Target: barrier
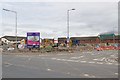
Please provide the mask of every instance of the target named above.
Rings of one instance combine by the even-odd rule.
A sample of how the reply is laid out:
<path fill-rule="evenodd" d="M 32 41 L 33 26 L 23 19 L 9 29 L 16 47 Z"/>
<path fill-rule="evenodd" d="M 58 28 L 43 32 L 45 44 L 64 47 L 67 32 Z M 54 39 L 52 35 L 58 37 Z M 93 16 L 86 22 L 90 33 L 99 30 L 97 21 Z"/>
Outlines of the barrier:
<path fill-rule="evenodd" d="M 110 46 L 101 46 L 97 48 L 95 49 L 97 50 L 120 50 L 120 47 Z"/>

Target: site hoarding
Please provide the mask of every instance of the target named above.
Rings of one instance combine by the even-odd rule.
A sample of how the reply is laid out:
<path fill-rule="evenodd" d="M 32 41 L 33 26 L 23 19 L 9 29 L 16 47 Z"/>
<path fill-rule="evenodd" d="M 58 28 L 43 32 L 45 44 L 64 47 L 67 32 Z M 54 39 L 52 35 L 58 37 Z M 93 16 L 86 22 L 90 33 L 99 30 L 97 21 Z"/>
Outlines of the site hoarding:
<path fill-rule="evenodd" d="M 30 48 L 39 48 L 40 46 L 40 33 L 38 32 L 27 32 L 27 47 Z"/>

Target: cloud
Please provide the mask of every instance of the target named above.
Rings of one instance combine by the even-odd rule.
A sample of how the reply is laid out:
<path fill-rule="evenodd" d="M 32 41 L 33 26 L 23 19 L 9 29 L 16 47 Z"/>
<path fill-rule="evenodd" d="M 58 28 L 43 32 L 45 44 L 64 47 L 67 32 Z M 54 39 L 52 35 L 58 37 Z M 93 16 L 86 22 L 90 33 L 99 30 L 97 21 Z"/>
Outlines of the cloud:
<path fill-rule="evenodd" d="M 17 11 L 18 15 L 18 35 L 21 35 L 26 36 L 26 32 L 34 31 L 38 31 L 41 32 L 42 37 L 56 37 L 66 36 L 67 34 L 67 10 L 70 9 L 75 8 L 76 10 L 72 11 L 71 10 L 69 14 L 70 28 L 70 36 L 74 36 L 91 35 L 96 35 L 99 33 L 106 32 L 104 31 L 109 31 L 113 30 L 113 27 L 118 27 L 117 24 L 117 17 L 118 9 L 117 3 L 111 2 L 58 2 L 41 2 L 37 3 L 33 2 L 24 2 L 18 3 L 14 2 L 12 3 L 4 3 L 3 6 L 5 8 Z M 3 29 L 9 31 L 7 32 L 1 32 L 8 35 L 8 32 L 11 30 L 7 30 L 7 28 L 10 29 L 6 26 L 14 26 L 15 22 L 15 19 L 14 14 L 6 12 L 3 12 L 3 23 L 6 24 Z"/>
<path fill-rule="evenodd" d="M 1 2 L 118 2 L 120 0 L 1 0 Z"/>

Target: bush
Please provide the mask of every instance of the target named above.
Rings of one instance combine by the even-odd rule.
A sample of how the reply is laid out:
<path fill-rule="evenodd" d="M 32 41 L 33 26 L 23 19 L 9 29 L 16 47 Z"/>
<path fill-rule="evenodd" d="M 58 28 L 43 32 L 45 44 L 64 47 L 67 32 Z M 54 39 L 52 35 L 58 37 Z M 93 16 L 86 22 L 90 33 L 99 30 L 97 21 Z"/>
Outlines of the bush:
<path fill-rule="evenodd" d="M 52 46 L 47 46 L 46 45 L 45 50 L 48 52 L 52 51 Z"/>

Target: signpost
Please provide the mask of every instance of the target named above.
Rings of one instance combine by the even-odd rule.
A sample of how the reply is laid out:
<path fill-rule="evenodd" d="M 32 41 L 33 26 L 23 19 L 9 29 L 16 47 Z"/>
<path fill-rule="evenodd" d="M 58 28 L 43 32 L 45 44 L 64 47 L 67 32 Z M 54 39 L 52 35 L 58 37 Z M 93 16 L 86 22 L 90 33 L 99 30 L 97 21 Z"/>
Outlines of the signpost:
<path fill-rule="evenodd" d="M 29 49 L 34 48 L 40 48 L 40 33 L 38 32 L 28 32 L 27 35 L 27 46 Z"/>

